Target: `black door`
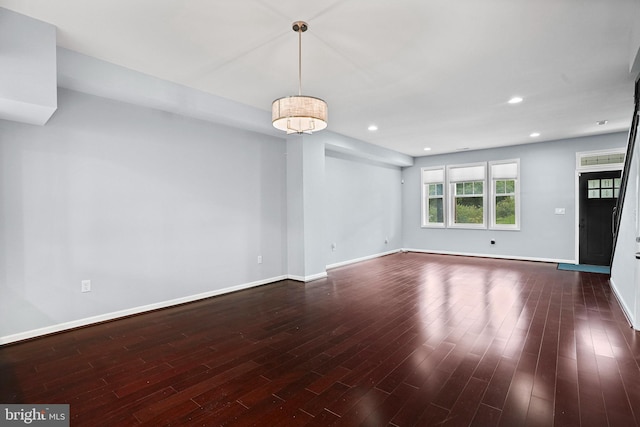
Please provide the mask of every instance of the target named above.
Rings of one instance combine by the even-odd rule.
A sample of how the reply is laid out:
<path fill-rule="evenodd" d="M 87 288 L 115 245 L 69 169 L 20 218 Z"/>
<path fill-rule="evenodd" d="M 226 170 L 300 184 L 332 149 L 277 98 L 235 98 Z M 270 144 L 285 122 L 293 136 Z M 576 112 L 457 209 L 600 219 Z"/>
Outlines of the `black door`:
<path fill-rule="evenodd" d="M 579 217 L 579 264 L 609 265 L 612 252 L 613 238 L 613 215 L 617 200 L 620 184 L 621 171 L 609 171 L 605 172 L 581 173 L 579 180 Z"/>

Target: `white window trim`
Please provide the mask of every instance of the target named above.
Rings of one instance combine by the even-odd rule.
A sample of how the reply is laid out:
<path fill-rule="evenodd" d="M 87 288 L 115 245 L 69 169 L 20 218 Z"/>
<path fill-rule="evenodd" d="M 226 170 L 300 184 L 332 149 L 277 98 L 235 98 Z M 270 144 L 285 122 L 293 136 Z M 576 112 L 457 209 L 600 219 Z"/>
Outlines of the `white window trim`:
<path fill-rule="evenodd" d="M 435 167 L 429 167 L 421 168 L 421 185 L 422 187 L 421 192 L 422 196 L 421 201 L 421 228 L 446 228 L 447 224 L 447 199 L 446 170 L 445 166 L 437 166 Z M 429 222 L 428 210 L 426 208 L 426 201 L 429 197 L 425 184 L 431 183 L 432 184 L 439 183 L 441 182 L 443 186 L 443 223 L 433 223 Z M 438 171 L 442 171 L 443 180 L 438 182 L 434 181 L 426 182 L 424 178 L 425 172 L 432 171 Z"/>
<path fill-rule="evenodd" d="M 506 230 L 519 231 L 521 222 L 520 199 L 520 159 L 509 159 L 511 160 L 490 161 L 488 164 L 488 171 L 489 177 L 488 181 L 490 186 L 489 190 L 490 208 L 490 218 L 489 229 L 496 230 Z M 516 222 L 514 225 L 496 224 L 495 199 L 497 195 L 495 193 L 495 180 L 502 180 L 505 179 L 515 179 L 515 216 Z M 494 178 L 493 173 L 493 166 L 504 164 L 513 164 L 516 163 L 517 171 L 515 178 Z"/>
<path fill-rule="evenodd" d="M 488 196 L 487 187 L 487 162 L 480 162 L 478 163 L 471 163 L 463 164 L 447 165 L 446 172 L 447 188 L 449 192 L 448 203 L 447 202 L 448 212 L 447 217 L 448 223 L 448 227 L 460 229 L 487 229 L 487 200 Z M 456 199 L 454 185 L 458 182 L 466 182 L 463 180 L 450 180 L 452 169 L 470 168 L 473 167 L 483 167 L 483 174 L 482 178 L 483 184 L 483 224 L 459 224 L 455 223 L 455 203 Z M 479 179 L 468 179 L 467 181 L 479 181 Z"/>

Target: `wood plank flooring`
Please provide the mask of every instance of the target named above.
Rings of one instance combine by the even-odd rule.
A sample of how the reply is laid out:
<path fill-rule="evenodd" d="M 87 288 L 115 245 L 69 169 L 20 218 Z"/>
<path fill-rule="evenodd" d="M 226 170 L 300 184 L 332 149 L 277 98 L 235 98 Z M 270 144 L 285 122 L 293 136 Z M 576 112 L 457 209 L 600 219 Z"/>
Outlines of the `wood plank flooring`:
<path fill-rule="evenodd" d="M 554 264 L 403 253 L 331 270 L 328 278 L 306 284 L 284 281 L 232 294 L 11 345 L 0 347 L 0 403 L 70 403 L 72 426 L 250 426 L 620 426 L 640 425 L 640 334 L 629 327 L 604 275 L 557 270 Z"/>

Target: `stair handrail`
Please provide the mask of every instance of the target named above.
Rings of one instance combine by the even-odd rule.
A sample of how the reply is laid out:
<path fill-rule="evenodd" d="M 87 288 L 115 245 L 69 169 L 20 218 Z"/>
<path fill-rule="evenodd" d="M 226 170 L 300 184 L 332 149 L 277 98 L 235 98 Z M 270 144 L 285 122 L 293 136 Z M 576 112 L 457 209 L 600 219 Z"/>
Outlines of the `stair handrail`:
<path fill-rule="evenodd" d="M 640 74 L 635 80 L 634 103 L 634 111 L 630 127 L 627 147 L 618 198 L 617 199 L 615 210 L 613 234 L 613 248 L 610 261 L 610 267 L 612 267 L 616 249 L 621 219 L 629 178 L 630 169 L 633 158 L 637 136 L 639 121 L 640 91 Z"/>

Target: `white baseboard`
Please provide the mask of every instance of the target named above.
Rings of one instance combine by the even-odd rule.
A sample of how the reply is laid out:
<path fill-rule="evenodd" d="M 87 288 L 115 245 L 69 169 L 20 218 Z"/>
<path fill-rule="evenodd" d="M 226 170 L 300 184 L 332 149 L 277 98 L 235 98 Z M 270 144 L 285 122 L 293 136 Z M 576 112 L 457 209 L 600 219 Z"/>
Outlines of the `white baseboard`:
<path fill-rule="evenodd" d="M 632 314 L 632 312 L 626 304 L 624 300 L 619 293 L 618 289 L 614 282 L 613 278 L 610 278 L 609 280 L 613 293 L 621 307 L 624 314 L 631 327 L 635 330 L 640 331 L 640 324 L 636 320 Z"/>
<path fill-rule="evenodd" d="M 576 260 L 546 258 L 530 257 L 507 255 L 486 254 L 457 252 L 451 251 L 441 251 L 418 249 L 404 248 L 403 252 L 412 252 L 433 254 L 462 256 L 475 257 L 498 259 L 518 260 L 539 262 L 560 263 L 577 264 Z"/>
<path fill-rule="evenodd" d="M 327 269 L 330 269 L 356 263 L 388 255 L 400 252 L 403 250 L 401 249 L 397 249 L 395 250 L 389 251 L 368 256 L 350 260 L 336 263 L 332 264 L 326 266 Z"/>
<path fill-rule="evenodd" d="M 314 275 L 306 276 L 288 275 L 287 277 L 288 279 L 303 282 L 308 282 L 328 277 L 328 275 L 325 271 L 324 273 L 319 273 Z"/>
<path fill-rule="evenodd" d="M 112 320 L 155 310 L 169 307 L 191 302 L 263 285 L 287 279 L 288 275 L 280 276 L 212 291 L 141 306 L 91 317 L 53 325 L 37 329 L 0 337 L 0 345 L 2 345 L 50 334 Z"/>

